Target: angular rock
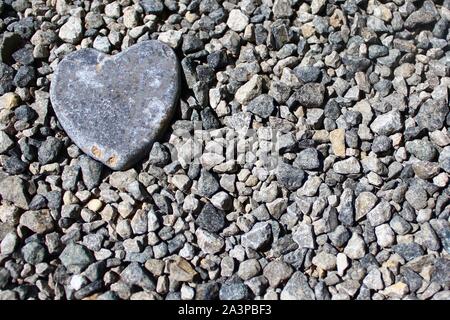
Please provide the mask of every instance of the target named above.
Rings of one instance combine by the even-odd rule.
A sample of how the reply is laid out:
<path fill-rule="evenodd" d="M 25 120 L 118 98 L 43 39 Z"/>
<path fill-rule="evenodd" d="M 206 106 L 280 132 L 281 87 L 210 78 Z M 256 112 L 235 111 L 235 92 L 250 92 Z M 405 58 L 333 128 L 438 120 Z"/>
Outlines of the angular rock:
<path fill-rule="evenodd" d="M 282 283 L 290 277 L 293 272 L 293 270 L 291 266 L 285 262 L 279 260 L 275 260 L 268 263 L 265 267 L 263 271 L 263 275 L 267 278 L 271 287 L 276 288 Z"/>
<path fill-rule="evenodd" d="M 215 234 L 209 232 L 200 228 L 198 228 L 195 233 L 196 235 L 198 244 L 201 250 L 208 254 L 215 254 L 221 251 L 223 248 L 225 244 L 223 238 Z"/>
<path fill-rule="evenodd" d="M 0 194 L 3 199 L 9 201 L 13 203 L 20 208 L 24 209 L 28 209 L 29 200 L 29 196 L 28 192 L 26 188 L 25 181 L 17 176 L 8 176 L 0 180 Z"/>
<path fill-rule="evenodd" d="M 289 190 L 294 191 L 301 187 L 303 184 L 305 176 L 305 172 L 302 169 L 296 168 L 289 164 L 282 162 L 278 164 L 276 174 L 278 183 Z"/>
<path fill-rule="evenodd" d="M 300 271 L 296 271 L 291 277 L 283 289 L 280 295 L 280 300 L 314 300 L 315 296 L 314 292 L 309 285 L 307 277 Z"/>
<path fill-rule="evenodd" d="M 422 128 L 426 128 L 431 132 L 436 130 L 440 130 L 444 125 L 446 117 L 449 112 L 449 108 L 447 103 L 443 100 L 428 99 L 421 106 L 415 118 L 418 125 Z"/>
<path fill-rule="evenodd" d="M 354 157 L 350 157 L 350 158 L 343 160 L 337 162 L 333 164 L 333 169 L 336 173 L 341 174 L 355 174 L 360 173 L 361 169 L 361 166 L 359 161 Z"/>
<path fill-rule="evenodd" d="M 61 27 L 58 36 L 64 41 L 72 44 L 76 44 L 82 39 L 83 33 L 83 28 L 81 19 L 79 17 L 71 16 L 63 26 Z"/>
<path fill-rule="evenodd" d="M 273 98 L 270 96 L 266 94 L 262 94 L 255 98 L 251 101 L 250 102 L 247 107 L 247 111 L 248 111 L 259 116 L 264 119 L 269 117 L 272 113 L 275 107 L 274 105 Z"/>
<path fill-rule="evenodd" d="M 83 182 L 88 190 L 90 190 L 96 187 L 100 184 L 103 166 L 100 162 L 96 161 L 89 157 L 85 155 L 81 155 L 79 158 L 79 165 L 81 169 Z"/>
<path fill-rule="evenodd" d="M 355 204 L 355 217 L 356 221 L 358 221 L 364 217 L 365 217 L 368 212 L 374 207 L 378 200 L 377 196 L 370 192 L 361 192 L 356 199 Z"/>
<path fill-rule="evenodd" d="M 227 26 L 232 30 L 238 32 L 243 31 L 248 24 L 249 23 L 249 19 L 248 18 L 241 10 L 237 9 L 234 9 L 230 11 L 227 22 Z"/>
<path fill-rule="evenodd" d="M 254 250 L 259 250 L 263 248 L 270 242 L 272 238 L 271 225 L 266 222 L 257 222 L 250 231 L 246 233 L 241 236 L 241 244 L 245 247 L 250 248 Z"/>
<path fill-rule="evenodd" d="M 140 287 L 146 290 L 151 291 L 155 289 L 155 284 L 153 280 L 150 275 L 148 275 L 146 271 L 136 262 L 132 262 L 121 272 L 120 276 L 124 282 L 130 285 L 135 285 Z"/>
<path fill-rule="evenodd" d="M 27 211 L 22 214 L 20 218 L 20 224 L 26 227 L 32 231 L 39 234 L 43 234 L 52 231 L 54 228 L 54 221 L 48 210 L 41 210 L 39 211 Z"/>
<path fill-rule="evenodd" d="M 344 250 L 344 252 L 349 258 L 354 259 L 361 259 L 365 254 L 366 250 L 365 249 L 365 245 L 366 247 L 364 240 L 357 233 L 353 233 Z"/>
<path fill-rule="evenodd" d="M 313 229 L 313 226 L 309 224 L 303 223 L 301 223 L 297 228 L 293 234 L 292 239 L 298 244 L 300 248 L 305 248 L 314 249 L 315 247 L 315 241 Z"/>
<path fill-rule="evenodd" d="M 335 155 L 341 158 L 345 158 L 346 154 L 345 139 L 345 130 L 340 128 L 332 131 L 330 133 L 329 137 L 333 151 Z"/>
<path fill-rule="evenodd" d="M 320 108 L 323 104 L 325 93 L 325 88 L 322 84 L 318 83 L 306 83 L 299 89 L 298 94 L 298 99 L 299 103 L 307 108 Z"/>
<path fill-rule="evenodd" d="M 91 264 L 95 260 L 91 252 L 83 246 L 72 242 L 67 245 L 61 253 L 59 258 L 64 266 L 71 269 L 82 271 Z"/>
<path fill-rule="evenodd" d="M 304 150 L 303 150 L 297 154 L 297 156 L 293 164 L 299 168 L 306 170 L 316 170 L 320 168 L 321 164 L 321 160 L 319 154 L 319 152 L 314 148 L 308 148 Z"/>
<path fill-rule="evenodd" d="M 384 114 L 378 115 L 375 119 L 370 125 L 370 129 L 376 133 L 380 135 L 390 135 L 399 131 L 403 128 L 403 124 L 399 110 L 393 110 Z"/>
<path fill-rule="evenodd" d="M 212 204 L 208 203 L 203 206 L 203 207 L 200 213 L 196 219 L 195 222 L 198 226 L 212 233 L 216 233 L 220 231 L 224 228 L 225 224 L 225 216 L 223 212 L 216 209 Z"/>
<path fill-rule="evenodd" d="M 177 255 L 174 259 L 170 261 L 169 266 L 169 274 L 171 279 L 182 282 L 189 282 L 193 281 L 194 277 L 198 274 L 189 262 L 183 258 L 178 256 Z"/>
<path fill-rule="evenodd" d="M 371 210 L 367 213 L 367 217 L 370 223 L 373 227 L 375 227 L 384 223 L 390 220 L 392 212 L 392 206 L 387 201 L 383 200 L 378 204 Z"/>
<path fill-rule="evenodd" d="M 327 271 L 332 270 L 336 268 L 336 256 L 332 254 L 323 251 L 319 253 L 312 259 L 312 263 L 321 269 Z"/>

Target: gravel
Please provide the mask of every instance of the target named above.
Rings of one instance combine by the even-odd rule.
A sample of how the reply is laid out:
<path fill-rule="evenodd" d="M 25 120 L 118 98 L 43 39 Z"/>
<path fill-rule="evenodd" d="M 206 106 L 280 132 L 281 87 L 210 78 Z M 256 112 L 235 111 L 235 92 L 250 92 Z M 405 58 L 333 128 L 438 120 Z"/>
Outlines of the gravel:
<path fill-rule="evenodd" d="M 448 25 L 450 1 L 299 1 L 281 0 L 267 1 L 163 0 L 59 1 L 0 1 L 0 176 L 0 299 L 41 300 L 156 300 L 243 300 L 351 300 L 448 300 L 450 296 L 450 193 L 448 187 L 450 170 Z M 155 47 L 162 48 L 157 57 L 148 53 Z"/>

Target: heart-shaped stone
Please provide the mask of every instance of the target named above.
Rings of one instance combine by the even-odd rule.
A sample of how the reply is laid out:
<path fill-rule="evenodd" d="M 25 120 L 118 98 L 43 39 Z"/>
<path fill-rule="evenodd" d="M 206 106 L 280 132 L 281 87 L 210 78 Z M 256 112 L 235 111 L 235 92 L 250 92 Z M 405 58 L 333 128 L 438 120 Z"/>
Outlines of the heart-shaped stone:
<path fill-rule="evenodd" d="M 59 64 L 53 76 L 50 88 L 50 98 L 58 120 L 70 138 L 87 154 L 115 170 L 127 169 L 149 152 L 153 143 L 166 127 L 172 116 L 176 105 L 180 83 L 180 74 L 178 62 L 174 51 L 167 45 L 158 41 L 151 40 L 141 42 L 114 56 L 110 56 L 93 49 L 82 49 L 66 56 Z"/>

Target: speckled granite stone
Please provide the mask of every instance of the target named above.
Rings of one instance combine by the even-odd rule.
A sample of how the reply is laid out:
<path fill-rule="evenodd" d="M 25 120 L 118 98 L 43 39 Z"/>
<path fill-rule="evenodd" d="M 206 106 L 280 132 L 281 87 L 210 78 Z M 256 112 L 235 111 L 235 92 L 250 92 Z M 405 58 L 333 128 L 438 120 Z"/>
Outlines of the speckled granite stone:
<path fill-rule="evenodd" d="M 59 64 L 54 74 L 50 89 L 51 102 L 61 125 L 72 140 L 87 154 L 115 170 L 127 169 L 149 152 L 153 143 L 165 129 L 173 114 L 176 104 L 180 83 L 179 65 L 175 54 L 170 47 L 160 41 L 143 41 L 114 56 L 110 56 L 93 49 L 83 49 L 67 55 Z"/>

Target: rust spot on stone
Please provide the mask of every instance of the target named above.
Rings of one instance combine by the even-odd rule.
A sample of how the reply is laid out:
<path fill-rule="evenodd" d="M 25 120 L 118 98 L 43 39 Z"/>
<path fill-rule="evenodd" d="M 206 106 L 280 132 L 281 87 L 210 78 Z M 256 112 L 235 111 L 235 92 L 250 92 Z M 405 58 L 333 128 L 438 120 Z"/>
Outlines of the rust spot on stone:
<path fill-rule="evenodd" d="M 94 146 L 92 146 L 91 151 L 93 155 L 99 158 L 101 158 L 102 152 L 101 154 L 101 150 L 98 147 Z"/>
<path fill-rule="evenodd" d="M 97 64 L 96 64 L 95 68 L 97 72 L 100 72 L 102 67 L 100 63 L 99 63 Z"/>
<path fill-rule="evenodd" d="M 108 166 L 114 166 L 117 162 L 117 157 L 118 156 L 114 155 L 110 157 L 107 161 Z"/>

